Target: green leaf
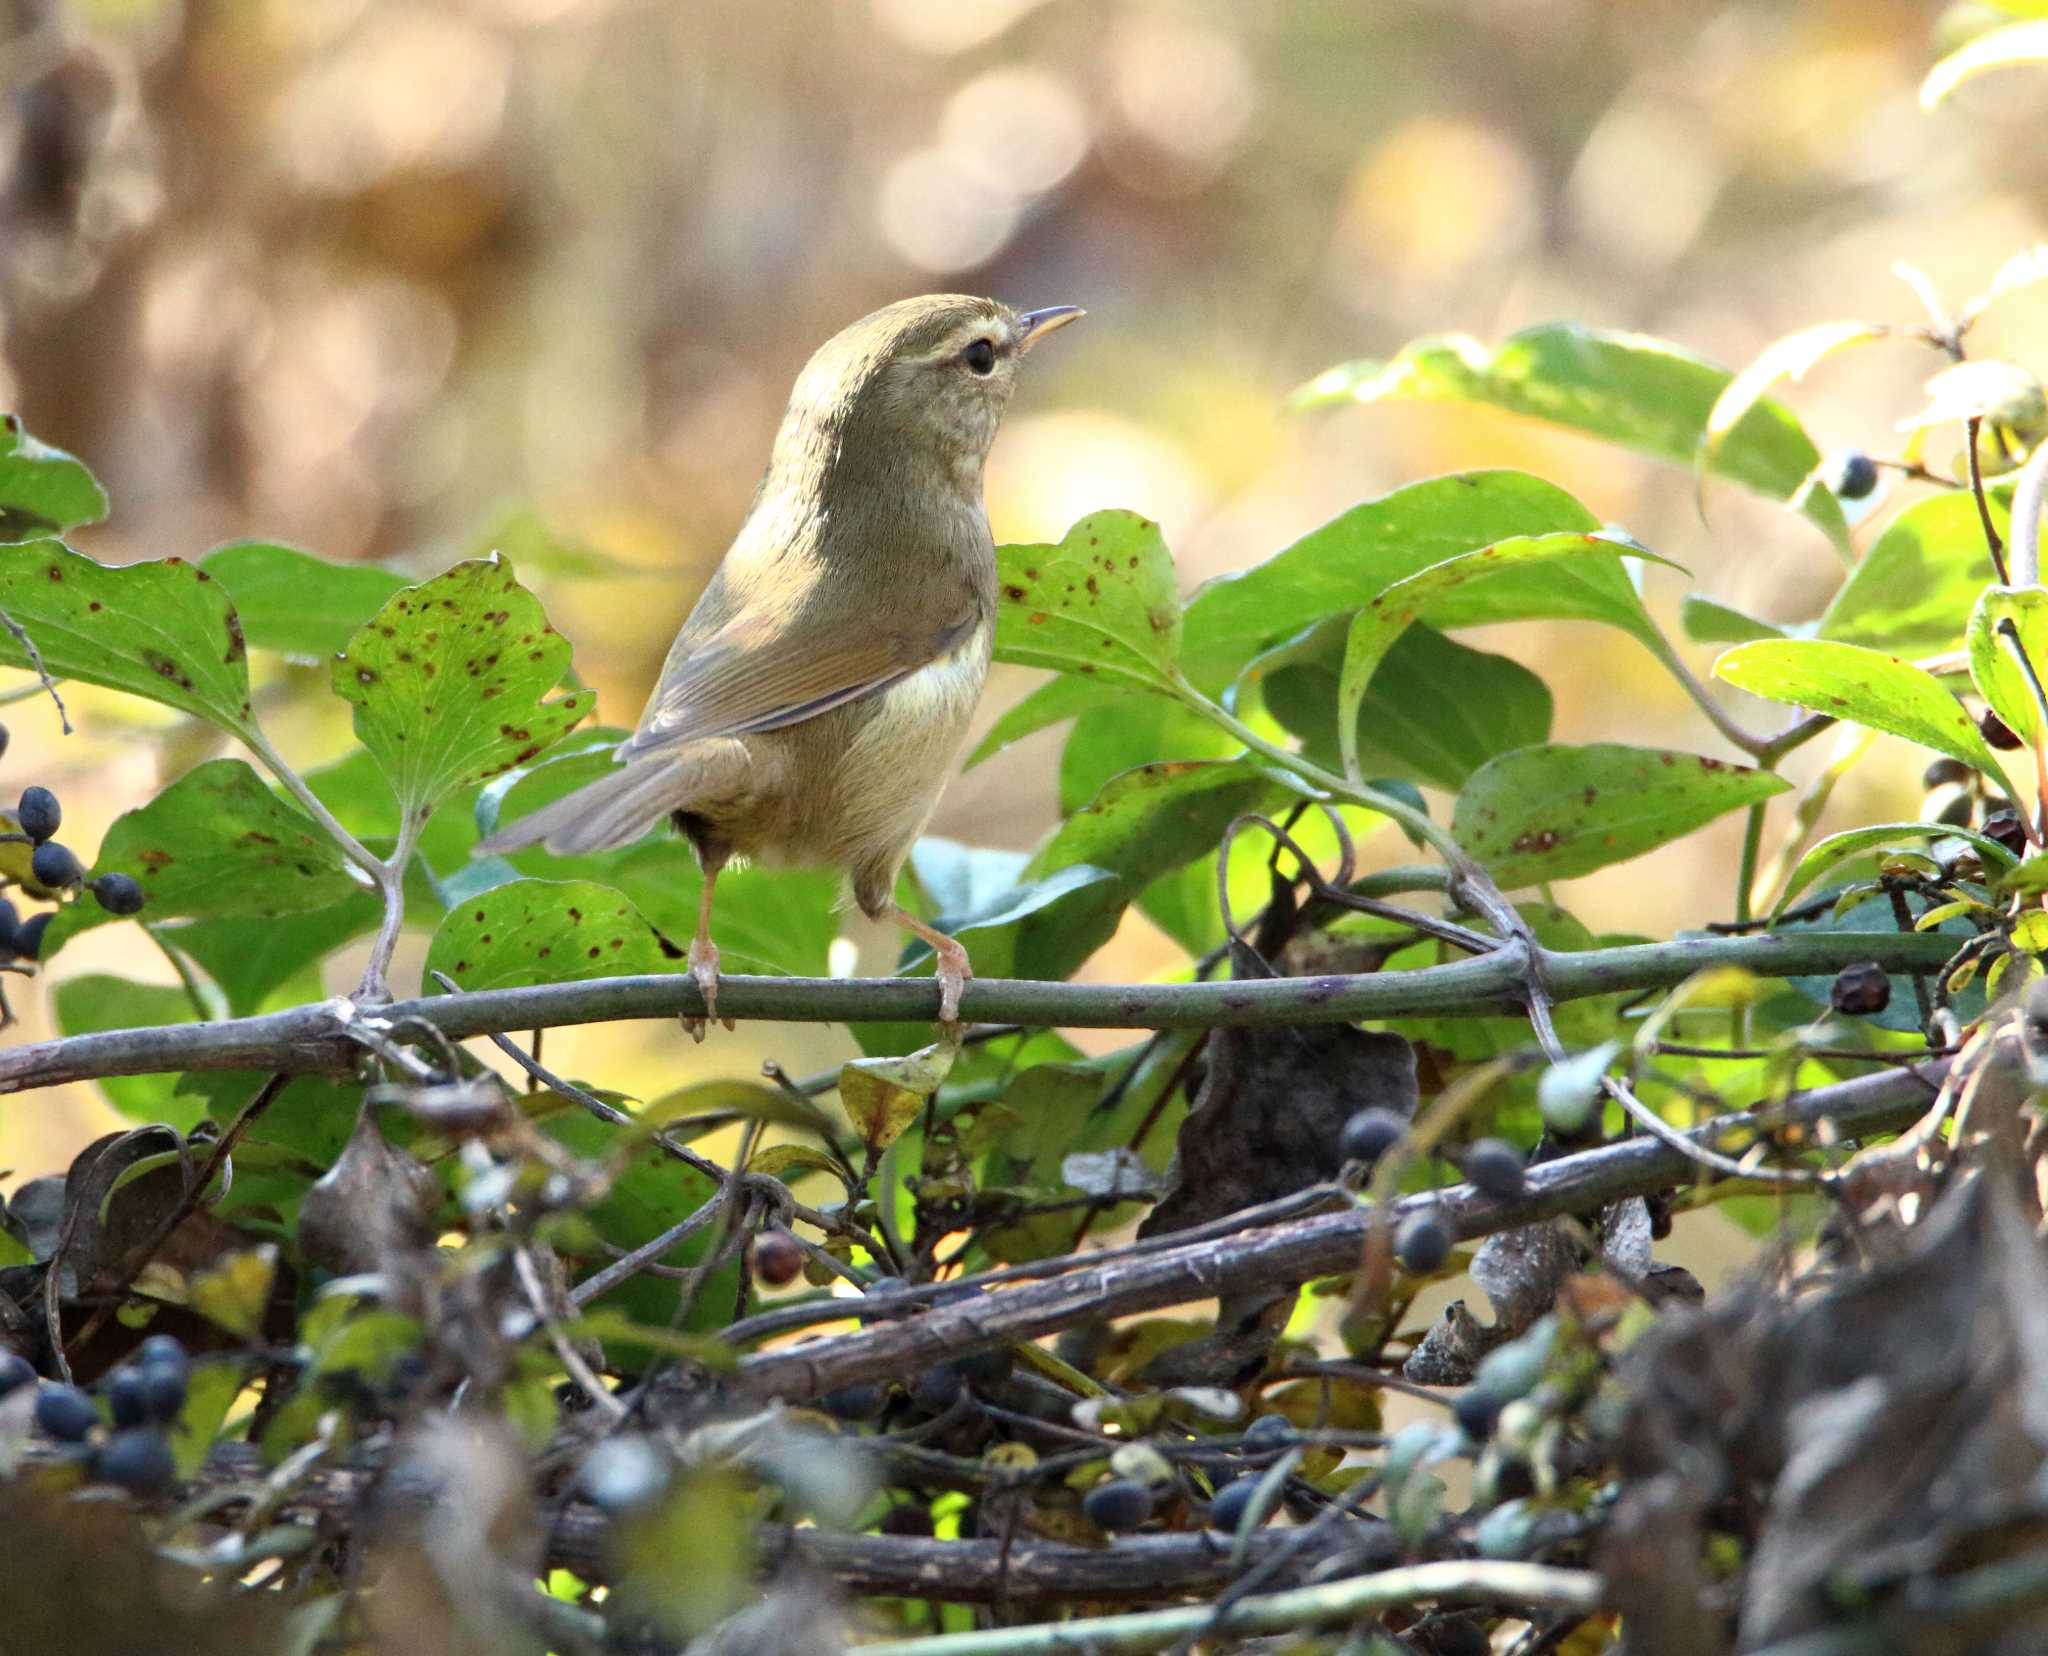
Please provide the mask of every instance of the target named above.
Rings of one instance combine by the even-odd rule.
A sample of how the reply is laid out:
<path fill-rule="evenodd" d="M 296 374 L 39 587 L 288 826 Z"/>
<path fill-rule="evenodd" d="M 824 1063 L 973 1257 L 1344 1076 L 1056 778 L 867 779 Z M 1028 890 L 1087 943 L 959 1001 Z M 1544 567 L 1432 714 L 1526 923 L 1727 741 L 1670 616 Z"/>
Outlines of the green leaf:
<path fill-rule="evenodd" d="M 998 551 L 999 598 L 994 652 L 998 660 L 1087 676 L 1099 681 L 1169 692 L 1173 689 L 1182 627 L 1175 566 L 1155 523 L 1127 511 L 1104 511 L 1080 520 L 1057 545 L 1008 545 Z"/>
<path fill-rule="evenodd" d="M 163 935 L 167 943 L 191 956 L 226 996 L 230 1015 L 244 1016 L 268 1009 L 266 1003 L 295 980 L 303 979 L 305 991 L 294 998 L 301 1001 L 319 998 L 318 963 L 349 942 L 374 930 L 381 916 L 381 902 L 375 893 L 361 890 L 339 904 L 278 919 L 213 918 L 167 928 Z"/>
<path fill-rule="evenodd" d="M 241 737 L 253 730 L 245 645 L 240 622 L 224 586 L 198 567 L 178 558 L 118 566 L 102 565 L 52 540 L 0 547 L 0 607 L 27 631 L 52 677 L 91 683 L 143 697 L 211 721 Z M 26 668 L 28 657 L 12 634 L 0 629 L 0 664 Z"/>
<path fill-rule="evenodd" d="M 2000 719 L 2029 745 L 2048 738 L 2048 730 L 2042 730 L 2039 694 L 2046 687 L 2039 676 L 2048 674 L 2048 592 L 2039 587 L 2019 588 L 1995 586 L 1985 589 L 1971 613 L 1966 635 L 1974 681 L 1980 694 Z M 2033 684 L 2015 651 L 2016 646 L 2036 675 Z"/>
<path fill-rule="evenodd" d="M 1782 914 L 1796 896 L 1824 874 L 1850 859 L 1904 840 L 1933 841 L 1952 838 L 1967 842 L 1976 849 L 1987 873 L 1992 875 L 2017 867 L 2020 860 L 2004 846 L 1976 832 L 1939 823 L 1913 822 L 1870 825 L 1829 835 L 1808 848 L 1793 871 L 1773 915 Z"/>
<path fill-rule="evenodd" d="M 1713 407 L 1734 378 L 1726 369 L 1668 343 L 1632 333 L 1548 323 L 1513 335 L 1494 348 L 1463 334 L 1418 340 L 1389 362 L 1356 362 L 1332 368 L 1296 393 L 1296 406 L 1321 406 L 1345 401 L 1420 400 L 1478 402 L 1562 426 L 1682 465 L 1693 465 Z M 1754 403 L 1715 448 L 1709 472 L 1792 506 L 1813 521 L 1840 550 L 1848 549 L 1848 535 L 1839 504 L 1828 490 L 1808 486 L 1820 456 L 1795 417 L 1780 405 L 1767 399 Z"/>
<path fill-rule="evenodd" d="M 330 837 L 309 818 L 275 794 L 249 765 L 239 759 L 216 759 L 190 770 L 148 804 L 119 817 L 102 840 L 94 874 L 121 872 L 136 878 L 146 896 L 143 918 L 151 922 L 184 917 L 225 916 L 275 921 L 342 904 L 365 890 Z M 44 956 L 79 933 L 117 918 L 84 898 L 65 909 L 51 925 Z"/>
<path fill-rule="evenodd" d="M 1688 638 L 1701 643 L 1742 643 L 1761 638 L 1781 638 L 1789 635 L 1785 627 L 1699 593 L 1688 593 L 1681 601 L 1680 622 Z"/>
<path fill-rule="evenodd" d="M 1892 331 L 1885 325 L 1851 321 L 1836 321 L 1813 325 L 1776 340 L 1722 388 L 1710 411 L 1699 449 L 1701 469 L 1709 468 L 1727 440 L 1771 389 L 1782 380 L 1797 381 L 1828 355 L 1845 347 L 1885 337 Z"/>
<path fill-rule="evenodd" d="M 581 1210 L 598 1238 L 613 1248 L 628 1252 L 664 1233 L 708 1199 L 716 1188 L 710 1179 L 651 1146 L 630 1156 L 602 1199 Z M 672 1326 L 679 1303 L 679 1283 L 641 1272 L 590 1303 L 650 1327 Z M 576 1156 L 595 1161 L 615 1155 L 627 1130 L 612 1126 L 565 1102 L 537 1124 Z M 693 1332 L 719 1329 L 732 1319 L 738 1269 L 736 1262 L 721 1267 L 704 1282 L 682 1327 Z M 655 1263 L 682 1268 L 701 1262 L 717 1227 L 701 1228 L 658 1257 Z M 570 1260 L 576 1276 L 588 1276 L 610 1264 L 614 1255 L 593 1249 L 590 1257 Z M 646 1365 L 646 1351 L 632 1347 L 607 1353 L 629 1371 Z"/>
<path fill-rule="evenodd" d="M 986 1156 L 977 1181 L 981 1189 L 1018 1188 L 1049 1197 L 1068 1189 L 1060 1171 L 1067 1155 L 1096 1148 L 1090 1129 L 1105 1086 L 1100 1070 L 1077 1064 L 1044 1064 L 1020 1072 L 1002 1099 L 1021 1125 Z M 979 1239 L 994 1259 L 1016 1263 L 1065 1251 L 1073 1242 L 1077 1220 L 1072 1211 L 1040 1215 L 992 1228 Z"/>
<path fill-rule="evenodd" d="M 1805 708 L 1895 735 L 1968 763 L 2012 792 L 2000 766 L 1966 711 L 1933 675 L 1896 656 L 1854 645 L 1817 640 L 1762 640 L 1739 646 L 1720 656 L 1713 671 L 1726 682 L 1768 699 Z"/>
<path fill-rule="evenodd" d="M 106 494 L 89 469 L 71 455 L 43 443 L 26 432 L 18 416 L 0 415 L 0 541 L 20 541 L 103 521 L 109 508 Z"/>
<path fill-rule="evenodd" d="M 1149 696 L 1126 698 L 1113 705 L 1095 708 L 1079 716 L 1062 750 L 1059 769 L 1058 807 L 1064 817 L 1087 806 L 1116 775 L 1151 762 L 1232 758 L 1243 752 L 1242 744 L 1216 722 L 1183 703 Z"/>
<path fill-rule="evenodd" d="M 201 559 L 201 566 L 226 585 L 234 600 L 248 645 L 307 659 L 323 659 L 345 649 L 353 633 L 409 582 L 401 575 L 374 565 L 331 563 L 289 546 L 258 541 L 239 541 L 220 546 Z"/>
<path fill-rule="evenodd" d="M 188 1480 L 197 1476 L 221 1431 L 231 1407 L 247 1380 L 238 1362 L 204 1362 L 191 1369 L 187 1385 L 187 1399 L 172 1428 L 171 1439 L 178 1477 Z"/>
<path fill-rule="evenodd" d="M 1839 589 L 1816 625 L 1820 638 L 1917 655 L 1956 647 L 1979 592 L 1997 579 L 1975 502 L 1968 491 L 1949 491 L 1918 500 L 1893 517 Z M 1989 498 L 1993 521 L 2002 538 L 2010 535 L 2010 484 L 1992 487 Z"/>
<path fill-rule="evenodd" d="M 1089 887 L 1091 901 L 1083 913 L 1066 907 L 1052 912 L 1057 922 L 1027 920 L 1016 950 L 1021 961 L 1028 960 L 1040 977 L 1065 978 L 1113 934 L 1123 908 L 1160 874 L 1213 853 L 1231 819 L 1299 791 L 1299 785 L 1260 762 L 1241 760 L 1160 762 L 1134 768 L 1110 780 L 1091 803 L 1068 818 L 1031 860 L 1025 877 L 1043 880 L 1064 869 L 1086 866 L 1115 876 L 1116 884 Z"/>
<path fill-rule="evenodd" d="M 355 710 L 355 734 L 376 757 L 406 813 L 420 821 L 460 789 L 528 762 L 577 724 L 594 702 L 587 692 L 545 699 L 569 670 L 570 649 L 501 559 L 467 561 L 428 582 L 400 591 L 353 637 L 333 668 L 333 687 Z"/>
<path fill-rule="evenodd" d="M 1691 832 L 1724 813 L 1786 791 L 1790 784 L 1775 775 L 1692 754 L 1611 744 L 1528 748 L 1498 757 L 1476 772 L 1457 801 L 1452 828 L 1457 841 L 1507 889 L 1578 876 L 1639 855 Z"/>
<path fill-rule="evenodd" d="M 1346 770 L 1353 780 L 1363 780 L 1357 736 L 1359 711 L 1370 682 L 1397 638 L 1427 610 L 1441 617 L 1447 609 L 1468 620 L 1574 618 L 1604 621 L 1631 634 L 1668 663 L 1671 651 L 1649 619 L 1615 552 L 1618 547 L 1640 554 L 1636 544 L 1593 532 L 1515 538 L 1443 561 L 1393 584 L 1359 609 L 1351 624 L 1338 691 L 1337 722 Z"/>
<path fill-rule="evenodd" d="M 1105 705 L 1127 708 L 1153 701 L 1120 683 L 1102 683 L 1097 677 L 1062 673 L 1045 682 L 1000 716 L 968 755 L 962 769 L 970 769 L 1034 732 Z"/>
<path fill-rule="evenodd" d="M 1353 507 L 1252 569 L 1216 578 L 1202 586 L 1187 604 L 1182 653 L 1186 673 L 1199 689 L 1212 694 L 1227 686 L 1255 658 L 1329 617 L 1355 611 L 1397 581 L 1453 556 L 1520 536 L 1598 530 L 1600 521 L 1570 495 L 1541 479 L 1511 470 L 1457 474 L 1413 484 Z M 1441 626 L 1476 620 L 1447 602 L 1441 615 L 1433 611 L 1423 618 Z M 1541 571 L 1517 577 L 1533 595 L 1547 583 Z M 1506 582 L 1493 596 L 1497 603 L 1513 597 L 1514 586 Z"/>
<path fill-rule="evenodd" d="M 1497 754 L 1548 740 L 1553 716 L 1553 698 L 1541 678 L 1510 658 L 1470 648 L 1419 622 L 1402 632 L 1374 673 L 1358 712 L 1353 731 L 1362 770 L 1375 777 L 1410 779 L 1455 792 L 1478 767 Z M 1264 659 L 1256 669 L 1266 711 L 1300 739 L 1309 756 L 1332 765 L 1341 763 L 1336 710 L 1343 650 L 1348 630 L 1334 622 L 1297 648 L 1286 648 Z"/>
<path fill-rule="evenodd" d="M 2048 20 L 2023 22 L 1995 29 L 1972 40 L 1938 62 L 1925 78 L 1918 93 L 1922 109 L 1933 110 L 1965 81 L 1990 70 L 2032 64 L 2048 63 Z"/>
<path fill-rule="evenodd" d="M 587 881 L 522 880 L 497 887 L 449 912 L 433 935 L 423 975 L 423 993 L 442 992 L 433 974 L 443 971 L 465 991 L 576 981 L 603 976 L 679 972 L 684 951 L 667 941 L 619 890 Z"/>
<path fill-rule="evenodd" d="M 165 1027 L 192 1022 L 198 1014 L 183 988 L 138 982 L 108 974 L 88 973 L 59 982 L 51 997 L 57 1033 L 66 1037 L 130 1028 Z M 186 1132 L 207 1114 L 204 1104 L 174 1098 L 179 1078 L 170 1074 L 101 1078 L 96 1084 L 114 1108 L 132 1120 L 161 1123 Z"/>

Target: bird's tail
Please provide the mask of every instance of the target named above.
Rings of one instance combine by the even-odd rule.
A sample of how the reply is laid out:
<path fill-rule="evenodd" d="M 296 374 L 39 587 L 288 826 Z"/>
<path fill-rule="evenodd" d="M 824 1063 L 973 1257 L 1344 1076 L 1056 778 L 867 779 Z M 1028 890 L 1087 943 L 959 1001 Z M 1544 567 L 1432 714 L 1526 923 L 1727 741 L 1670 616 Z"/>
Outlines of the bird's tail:
<path fill-rule="evenodd" d="M 705 791 L 707 765 L 687 747 L 675 753 L 631 763 L 499 829 L 475 847 L 475 856 L 502 854 L 541 844 L 556 855 L 575 855 L 612 849 L 635 841 L 673 811 L 685 808 Z"/>

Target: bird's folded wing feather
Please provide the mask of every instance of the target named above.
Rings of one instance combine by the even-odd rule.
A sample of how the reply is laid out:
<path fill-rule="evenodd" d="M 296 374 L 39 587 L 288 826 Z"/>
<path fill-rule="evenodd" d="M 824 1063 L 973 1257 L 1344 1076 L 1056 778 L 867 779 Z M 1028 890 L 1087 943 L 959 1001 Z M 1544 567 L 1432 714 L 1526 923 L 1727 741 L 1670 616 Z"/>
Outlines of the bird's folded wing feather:
<path fill-rule="evenodd" d="M 804 617 L 771 630 L 748 625 L 745 613 L 719 627 L 679 661 L 672 659 L 636 733 L 618 751 L 622 760 L 685 741 L 771 730 L 793 724 L 878 692 L 946 655 L 969 638 L 980 614 L 971 594 L 963 592 L 955 615 L 896 617 L 890 627 L 807 624 Z"/>

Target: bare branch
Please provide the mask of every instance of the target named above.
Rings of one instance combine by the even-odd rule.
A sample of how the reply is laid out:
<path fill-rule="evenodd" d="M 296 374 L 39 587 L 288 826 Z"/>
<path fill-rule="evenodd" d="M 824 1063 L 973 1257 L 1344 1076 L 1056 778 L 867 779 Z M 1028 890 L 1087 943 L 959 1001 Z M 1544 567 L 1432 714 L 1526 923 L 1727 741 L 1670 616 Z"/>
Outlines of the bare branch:
<path fill-rule="evenodd" d="M 949 1301 L 917 1316 L 872 1323 L 858 1330 L 742 1357 L 735 1383 L 754 1396 L 799 1399 L 1053 1333 L 1073 1324 L 1302 1282 L 1355 1269 L 1373 1210 L 1357 1207 L 1232 1232 L 1140 1257 L 1101 1262 L 1080 1254 L 1059 1277 Z M 1531 1167 L 1521 1196 L 1508 1200 L 1485 1197 L 1468 1184 L 1411 1196 L 1394 1207 L 1394 1218 L 1429 1207 L 1459 1238 L 1468 1240 L 1696 1180 L 1698 1169 L 1692 1156 L 1654 1138 L 1639 1137 Z M 1778 1124 L 1830 1122 L 1840 1140 L 1897 1130 L 1919 1117 L 1946 1069 L 1945 1063 L 1853 1080 L 1792 1097 L 1774 1118 Z M 1716 1119 L 1687 1137 L 1703 1143 L 1758 1130 L 1756 1117 L 1738 1114 Z M 825 1306 L 823 1315 L 844 1317 L 845 1307 Z"/>
<path fill-rule="evenodd" d="M 1935 971 L 1953 952 L 1953 941 L 1933 934 L 1812 932 L 1700 938 L 1571 953 L 1532 948 L 1525 965 L 1520 948 L 1413 971 L 1174 984 L 1100 984 L 983 978 L 968 981 L 960 1010 L 967 1021 L 1037 1026 L 1152 1029 L 1290 1025 L 1415 1016 L 1518 1016 L 1523 1010 L 1527 972 L 1536 970 L 1551 1001 L 1672 987 L 1700 969 L 1731 964 L 1766 977 L 1830 975 L 1853 961 L 1873 961 L 1893 971 Z M 110 1076 L 229 1069 L 298 1073 L 347 1071 L 361 1053 L 357 1030 L 372 1018 L 394 1027 L 416 1019 L 455 1040 L 526 1030 L 635 1019 L 670 1021 L 704 1011 L 701 994 L 688 975 L 659 974 L 418 998 L 368 1010 L 341 999 L 250 1018 L 82 1035 L 0 1051 L 0 1093 Z M 912 1021 L 936 1017 L 939 989 L 931 979 L 832 979 L 731 976 L 721 979 L 719 1010 L 737 1017 L 794 1022 Z"/>

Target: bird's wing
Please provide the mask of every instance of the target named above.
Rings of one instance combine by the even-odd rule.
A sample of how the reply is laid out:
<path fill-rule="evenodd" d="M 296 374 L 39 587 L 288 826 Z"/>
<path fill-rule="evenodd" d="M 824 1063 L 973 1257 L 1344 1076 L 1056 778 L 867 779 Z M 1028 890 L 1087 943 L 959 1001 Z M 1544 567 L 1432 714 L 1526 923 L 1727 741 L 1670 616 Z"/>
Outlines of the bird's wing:
<path fill-rule="evenodd" d="M 788 621 L 767 622 L 744 611 L 672 656 L 635 734 L 618 751 L 622 760 L 684 741 L 770 730 L 796 723 L 882 690 L 952 651 L 971 636 L 981 613 L 972 593 L 963 589 L 957 606 L 934 616 L 926 604 L 854 631 L 843 622 L 801 613 Z"/>

